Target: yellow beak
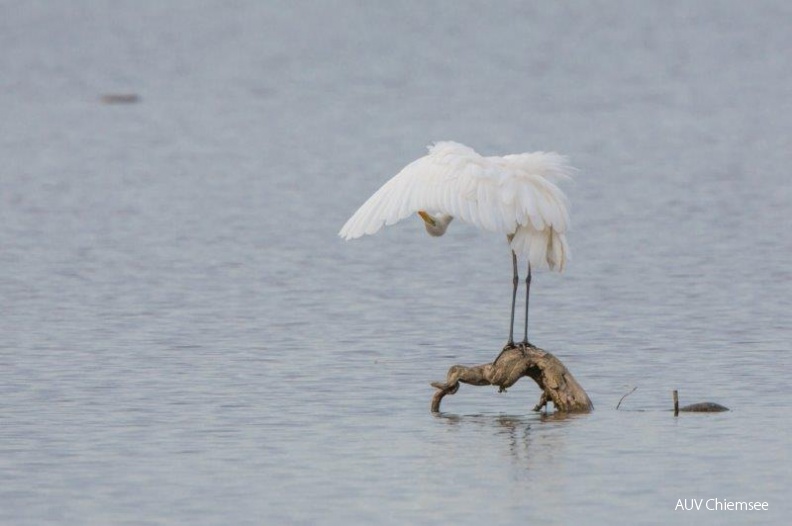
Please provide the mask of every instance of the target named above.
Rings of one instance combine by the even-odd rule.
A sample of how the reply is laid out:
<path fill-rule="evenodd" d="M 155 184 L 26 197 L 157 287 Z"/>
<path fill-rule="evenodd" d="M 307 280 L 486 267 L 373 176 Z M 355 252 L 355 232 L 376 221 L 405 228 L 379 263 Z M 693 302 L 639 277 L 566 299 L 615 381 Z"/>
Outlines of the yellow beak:
<path fill-rule="evenodd" d="M 434 219 L 429 214 L 424 211 L 419 211 L 418 214 L 425 222 L 431 226 L 436 226 L 436 223 Z"/>

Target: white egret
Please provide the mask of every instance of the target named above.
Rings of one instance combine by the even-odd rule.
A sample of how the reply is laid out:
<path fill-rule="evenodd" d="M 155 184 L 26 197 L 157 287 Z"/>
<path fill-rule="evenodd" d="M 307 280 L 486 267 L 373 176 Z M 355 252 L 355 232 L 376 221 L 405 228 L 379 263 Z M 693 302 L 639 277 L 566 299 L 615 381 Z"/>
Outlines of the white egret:
<path fill-rule="evenodd" d="M 570 178 L 574 169 L 568 165 L 565 157 L 556 153 L 537 152 L 498 156 L 481 156 L 472 149 L 456 142 L 444 141 L 429 147 L 429 153 L 409 164 L 387 182 L 363 204 L 340 230 L 339 235 L 347 240 L 378 232 L 383 226 L 393 224 L 416 212 L 423 219 L 426 230 L 431 236 L 442 236 L 453 219 L 457 218 L 483 229 L 504 234 L 511 249 L 513 268 L 513 288 L 508 346 L 514 346 L 513 335 L 516 297 L 518 286 L 518 258 L 527 258 L 525 325 L 523 344 L 528 345 L 528 308 L 532 267 L 563 271 L 569 252 L 566 237 L 569 220 L 566 197 L 554 182 Z"/>

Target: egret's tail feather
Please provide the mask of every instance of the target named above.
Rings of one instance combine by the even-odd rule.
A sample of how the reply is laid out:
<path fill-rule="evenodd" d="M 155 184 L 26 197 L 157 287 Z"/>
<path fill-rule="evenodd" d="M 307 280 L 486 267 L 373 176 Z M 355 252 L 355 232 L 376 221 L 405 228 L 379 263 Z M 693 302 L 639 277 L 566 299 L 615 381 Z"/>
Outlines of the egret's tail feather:
<path fill-rule="evenodd" d="M 518 256 L 527 257 L 533 269 L 541 269 L 545 268 L 562 272 L 570 255 L 565 233 L 556 232 L 552 227 L 539 231 L 529 226 L 519 228 L 510 243 L 512 249 Z"/>

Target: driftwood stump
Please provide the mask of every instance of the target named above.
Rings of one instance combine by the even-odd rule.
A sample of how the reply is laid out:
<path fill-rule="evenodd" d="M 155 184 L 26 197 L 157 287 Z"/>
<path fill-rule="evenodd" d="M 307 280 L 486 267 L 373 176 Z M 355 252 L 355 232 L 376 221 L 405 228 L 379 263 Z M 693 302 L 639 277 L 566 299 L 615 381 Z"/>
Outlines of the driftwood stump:
<path fill-rule="evenodd" d="M 522 377 L 529 376 L 536 382 L 542 391 L 539 402 L 532 410 L 538 411 L 545 407 L 548 401 L 552 401 L 558 412 L 591 412 L 593 405 L 587 394 L 560 360 L 550 353 L 530 344 L 514 344 L 506 346 L 496 360 L 490 363 L 470 367 L 455 365 L 449 369 L 445 383 L 434 381 L 431 385 L 438 390 L 432 398 L 431 412 L 439 412 L 442 399 L 446 394 L 455 394 L 459 387 L 460 382 L 476 386 L 493 385 L 498 386 L 501 393 L 513 385 Z"/>

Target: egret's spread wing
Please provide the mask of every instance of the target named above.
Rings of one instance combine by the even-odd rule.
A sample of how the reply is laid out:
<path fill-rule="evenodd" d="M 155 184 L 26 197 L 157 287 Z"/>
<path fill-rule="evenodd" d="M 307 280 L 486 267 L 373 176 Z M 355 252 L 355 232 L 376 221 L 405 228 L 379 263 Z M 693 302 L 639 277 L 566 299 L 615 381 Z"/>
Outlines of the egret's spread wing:
<path fill-rule="evenodd" d="M 479 215 L 479 197 L 484 204 L 491 201 L 482 183 L 486 183 L 486 172 L 490 164 L 473 150 L 458 143 L 439 143 L 430 148 L 429 154 L 412 162 L 386 183 L 361 206 L 342 228 L 339 235 L 348 240 L 367 234 L 374 234 L 384 226 L 393 224 L 420 210 L 445 213 L 476 224 L 470 219 Z M 484 221 L 494 230 L 495 221 L 488 217 Z"/>
<path fill-rule="evenodd" d="M 519 226 L 529 224 L 538 232 L 553 227 L 562 232 L 566 230 L 568 219 L 564 194 L 550 179 L 566 177 L 571 169 L 567 166 L 563 157 L 556 154 L 536 153 L 502 157 L 483 157 L 464 145 L 452 142 L 439 142 L 430 148 L 429 154 L 408 165 L 367 200 L 342 228 L 339 235 L 348 240 L 367 234 L 374 234 L 386 225 L 390 225 L 420 210 L 448 214 L 486 230 L 513 235 Z"/>

